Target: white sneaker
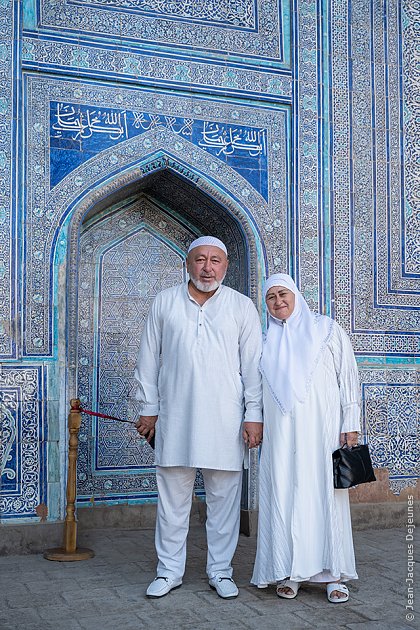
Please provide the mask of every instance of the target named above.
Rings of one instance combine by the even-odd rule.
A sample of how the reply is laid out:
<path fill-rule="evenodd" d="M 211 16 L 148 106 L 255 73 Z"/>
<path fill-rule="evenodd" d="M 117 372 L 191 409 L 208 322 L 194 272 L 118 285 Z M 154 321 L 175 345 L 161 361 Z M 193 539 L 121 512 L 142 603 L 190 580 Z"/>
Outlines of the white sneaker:
<path fill-rule="evenodd" d="M 216 590 L 218 595 L 222 598 L 226 599 L 233 598 L 237 597 L 239 592 L 234 580 L 230 577 L 223 574 L 218 574 L 210 579 L 209 582 L 210 587 Z"/>
<path fill-rule="evenodd" d="M 163 596 L 169 593 L 173 589 L 177 588 L 182 585 L 182 580 L 170 577 L 158 576 L 154 580 L 149 586 L 146 592 L 146 595 L 151 598 L 158 598 Z"/>

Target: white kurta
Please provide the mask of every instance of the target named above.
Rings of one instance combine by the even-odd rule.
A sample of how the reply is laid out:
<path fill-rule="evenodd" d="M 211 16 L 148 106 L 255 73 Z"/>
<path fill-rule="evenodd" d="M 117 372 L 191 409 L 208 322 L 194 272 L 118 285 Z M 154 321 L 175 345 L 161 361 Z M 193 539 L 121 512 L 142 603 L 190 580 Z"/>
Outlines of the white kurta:
<path fill-rule="evenodd" d="M 261 455 L 258 542 L 254 570 L 251 582 L 261 587 L 289 577 L 293 581 L 308 581 L 320 582 L 357 578 L 352 537 L 348 490 L 335 490 L 333 486 L 332 452 L 339 447 L 340 432 L 360 431 L 360 399 L 357 369 L 353 351 L 348 337 L 338 324 L 334 323 L 331 336 L 315 371 L 307 400 L 303 404 L 297 403 L 291 413 L 282 415 L 263 378 L 264 438 Z"/>
<path fill-rule="evenodd" d="M 154 300 L 143 331 L 135 376 L 138 385 L 135 397 L 141 402 L 140 410 L 143 415 L 159 415 L 156 427 L 155 460 L 158 466 L 182 466 L 237 471 L 242 470 L 244 453 L 241 424 L 243 420 L 262 422 L 261 401 L 261 379 L 258 368 L 261 351 L 261 330 L 259 317 L 251 299 L 223 285 L 201 306 L 191 297 L 186 283 L 163 291 Z"/>

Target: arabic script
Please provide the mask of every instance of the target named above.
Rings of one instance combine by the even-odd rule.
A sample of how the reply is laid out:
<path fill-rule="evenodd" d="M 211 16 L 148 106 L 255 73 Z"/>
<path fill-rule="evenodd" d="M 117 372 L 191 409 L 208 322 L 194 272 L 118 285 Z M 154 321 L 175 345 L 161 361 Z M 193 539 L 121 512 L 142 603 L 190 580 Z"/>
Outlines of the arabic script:
<path fill-rule="evenodd" d="M 231 155 L 236 151 L 245 151 L 252 157 L 258 157 L 266 154 L 266 143 L 264 130 L 235 127 L 228 126 L 213 122 L 204 122 L 204 127 L 202 133 L 202 140 L 199 141 L 199 145 L 206 148 L 212 148 L 216 149 L 216 155 L 219 156 L 222 154 L 227 156 Z"/>
<path fill-rule="evenodd" d="M 58 138 L 63 136 L 63 132 L 70 132 L 73 140 L 86 139 L 90 138 L 95 134 L 106 134 L 112 140 L 128 139 L 127 119 L 127 115 L 126 111 L 112 110 L 88 109 L 83 110 L 69 104 L 57 103 L 57 107 L 55 115 L 56 120 L 51 127 L 55 133 L 52 137 Z"/>

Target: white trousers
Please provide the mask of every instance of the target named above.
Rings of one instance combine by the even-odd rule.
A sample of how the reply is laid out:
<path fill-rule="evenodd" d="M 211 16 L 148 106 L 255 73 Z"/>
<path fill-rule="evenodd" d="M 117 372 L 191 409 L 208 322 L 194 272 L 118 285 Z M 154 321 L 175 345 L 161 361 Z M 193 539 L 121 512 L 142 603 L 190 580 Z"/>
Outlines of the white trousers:
<path fill-rule="evenodd" d="M 158 498 L 155 542 L 158 558 L 157 575 L 167 577 L 182 578 L 185 570 L 186 556 L 186 546 L 196 469 L 185 467 L 166 467 L 156 466 L 156 474 L 158 490 Z M 232 572 L 231 562 L 237 546 L 239 534 L 242 471 L 226 471 L 207 469 L 201 469 L 205 485 L 207 512 L 206 528 L 208 549 L 206 569 L 209 579 L 221 572 L 231 577 Z"/>

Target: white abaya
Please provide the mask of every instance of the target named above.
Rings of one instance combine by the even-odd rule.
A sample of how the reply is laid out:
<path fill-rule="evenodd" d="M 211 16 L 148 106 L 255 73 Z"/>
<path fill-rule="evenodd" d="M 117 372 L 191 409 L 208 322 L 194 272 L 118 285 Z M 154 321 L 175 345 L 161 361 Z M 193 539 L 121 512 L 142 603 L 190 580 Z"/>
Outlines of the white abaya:
<path fill-rule="evenodd" d="M 360 407 L 357 368 L 351 344 L 345 332 L 334 321 L 332 331 L 314 372 L 308 396 L 303 403 L 297 402 L 291 412 L 283 414 L 273 398 L 267 383 L 263 378 L 264 438 L 261 454 L 259 516 L 257 554 L 251 583 L 262 587 L 286 578 L 297 582 L 304 581 L 325 582 L 357 578 L 352 537 L 348 490 L 335 490 L 333 486 L 332 453 L 339 445 L 340 433 L 360 430 Z"/>

